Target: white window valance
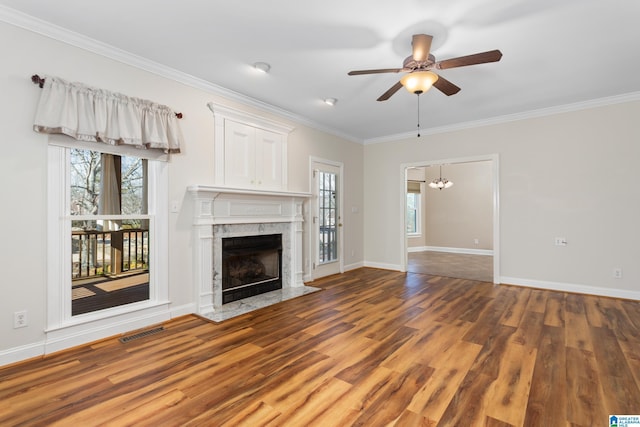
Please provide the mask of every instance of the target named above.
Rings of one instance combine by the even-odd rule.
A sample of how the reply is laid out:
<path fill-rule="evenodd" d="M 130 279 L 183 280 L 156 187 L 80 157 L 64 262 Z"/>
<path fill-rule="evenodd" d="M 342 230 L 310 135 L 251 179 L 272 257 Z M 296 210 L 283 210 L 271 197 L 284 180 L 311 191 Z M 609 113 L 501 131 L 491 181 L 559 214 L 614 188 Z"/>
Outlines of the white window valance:
<path fill-rule="evenodd" d="M 80 83 L 70 83 L 59 78 L 47 76 L 44 81 L 34 123 L 34 130 L 41 133 L 56 134 L 63 134 L 80 141 L 99 142 L 115 146 L 126 145 L 144 149 L 161 150 L 165 153 L 179 153 L 182 142 L 182 135 L 176 115 L 169 107 L 152 102 L 86 86 Z"/>

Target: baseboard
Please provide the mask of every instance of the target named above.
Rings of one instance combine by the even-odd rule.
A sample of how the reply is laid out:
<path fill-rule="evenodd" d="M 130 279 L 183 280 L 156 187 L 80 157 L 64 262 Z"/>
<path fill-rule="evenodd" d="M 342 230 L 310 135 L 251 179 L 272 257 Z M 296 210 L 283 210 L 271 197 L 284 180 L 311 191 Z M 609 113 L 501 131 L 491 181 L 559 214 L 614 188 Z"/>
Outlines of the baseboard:
<path fill-rule="evenodd" d="M 0 367 L 16 363 L 43 356 L 45 349 L 45 341 L 39 342 L 17 347 L 11 348 L 0 352 Z"/>
<path fill-rule="evenodd" d="M 596 287 L 585 285 L 556 282 L 534 280 L 502 276 L 500 279 L 501 284 L 542 289 L 556 291 L 591 295 L 608 297 L 635 300 L 640 300 L 640 292 L 636 291 L 630 291 L 619 289 Z"/>
<path fill-rule="evenodd" d="M 427 246 L 418 247 L 408 248 L 408 252 L 418 252 L 431 251 L 451 253 L 462 254 L 480 255 L 493 256 L 493 250 L 481 249 L 462 248 L 444 247 Z"/>
<path fill-rule="evenodd" d="M 170 320 L 170 313 L 166 306 L 161 306 L 154 309 L 144 310 L 140 312 L 129 313 L 120 320 L 114 322 L 113 319 L 102 319 L 90 325 L 83 324 L 47 332 L 44 354 L 48 354 L 89 343 L 135 330 L 140 329 Z"/>
<path fill-rule="evenodd" d="M 170 308 L 170 316 L 172 319 L 175 318 L 190 314 L 193 314 L 197 312 L 196 304 L 194 303 L 189 303 L 191 304 L 186 304 L 181 306 L 173 307 Z"/>
<path fill-rule="evenodd" d="M 113 318 L 96 321 L 89 324 L 75 325 L 46 332 L 46 340 L 8 349 L 0 352 L 0 366 L 11 364 L 46 355 L 86 344 L 167 321 L 182 314 L 183 310 L 179 310 L 175 314 L 167 310 L 166 304 L 125 315 L 123 320 L 113 322 Z"/>
<path fill-rule="evenodd" d="M 365 261 L 363 266 L 366 267 L 376 268 L 381 269 L 397 271 L 403 271 L 401 265 L 372 262 Z"/>
<path fill-rule="evenodd" d="M 347 265 L 344 266 L 344 272 L 349 271 L 364 267 L 364 262 L 359 262 L 355 263 Z"/>

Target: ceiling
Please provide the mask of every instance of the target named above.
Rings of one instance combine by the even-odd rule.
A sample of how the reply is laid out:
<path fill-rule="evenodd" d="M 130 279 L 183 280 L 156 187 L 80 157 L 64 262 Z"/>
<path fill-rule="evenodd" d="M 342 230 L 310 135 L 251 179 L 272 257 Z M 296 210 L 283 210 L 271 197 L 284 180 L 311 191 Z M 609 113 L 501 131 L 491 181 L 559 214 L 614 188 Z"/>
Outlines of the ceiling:
<path fill-rule="evenodd" d="M 320 1 L 280 0 L 207 0 L 113 0 L 97 2 L 82 0 L 0 0 L 0 4 L 202 80 L 274 107 L 351 140 L 367 142 L 415 132 L 418 119 L 418 98 L 420 105 L 420 125 L 423 130 L 447 127 L 640 92 L 640 2 L 627 0 L 397 0 L 326 0 Z M 440 60 L 499 48 L 503 54 L 501 62 L 438 71 L 441 75 L 462 88 L 458 94 L 448 97 L 434 89 L 418 97 L 402 89 L 385 102 L 375 100 L 399 80 L 401 73 L 347 76 L 349 70 L 401 67 L 403 59 L 411 54 L 411 35 L 421 33 L 433 35 L 432 53 Z M 251 66 L 259 60 L 271 64 L 270 73 L 259 75 Z M 339 100 L 333 108 L 322 102 L 328 96 Z"/>

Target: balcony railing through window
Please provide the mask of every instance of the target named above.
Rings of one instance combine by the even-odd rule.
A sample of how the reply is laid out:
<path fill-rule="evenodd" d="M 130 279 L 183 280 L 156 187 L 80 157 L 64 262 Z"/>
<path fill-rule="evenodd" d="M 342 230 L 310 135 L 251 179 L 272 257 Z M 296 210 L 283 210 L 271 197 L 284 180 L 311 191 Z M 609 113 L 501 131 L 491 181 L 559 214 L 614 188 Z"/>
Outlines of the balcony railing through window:
<path fill-rule="evenodd" d="M 72 230 L 72 279 L 76 280 L 104 276 L 115 276 L 126 273 L 149 271 L 149 230 L 142 228 L 129 228 L 115 231 L 85 230 Z"/>

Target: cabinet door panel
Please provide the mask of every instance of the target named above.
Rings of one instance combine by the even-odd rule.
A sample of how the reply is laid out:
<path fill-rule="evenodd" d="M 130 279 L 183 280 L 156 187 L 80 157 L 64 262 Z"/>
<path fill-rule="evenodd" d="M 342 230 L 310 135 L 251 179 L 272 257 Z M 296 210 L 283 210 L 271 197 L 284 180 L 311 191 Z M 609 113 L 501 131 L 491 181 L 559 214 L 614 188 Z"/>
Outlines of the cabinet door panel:
<path fill-rule="evenodd" d="M 268 189 L 281 189 L 283 178 L 283 136 L 280 134 L 259 129 L 256 129 L 256 179 L 258 187 Z"/>
<path fill-rule="evenodd" d="M 228 120 L 225 123 L 225 184 L 244 188 L 254 186 L 255 182 L 255 164 L 256 160 L 255 137 L 255 128 Z"/>

